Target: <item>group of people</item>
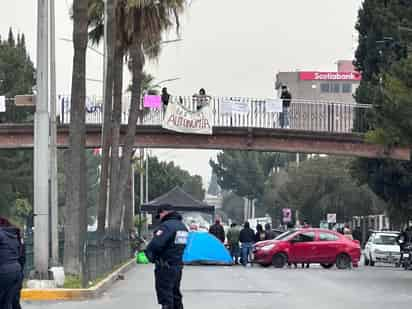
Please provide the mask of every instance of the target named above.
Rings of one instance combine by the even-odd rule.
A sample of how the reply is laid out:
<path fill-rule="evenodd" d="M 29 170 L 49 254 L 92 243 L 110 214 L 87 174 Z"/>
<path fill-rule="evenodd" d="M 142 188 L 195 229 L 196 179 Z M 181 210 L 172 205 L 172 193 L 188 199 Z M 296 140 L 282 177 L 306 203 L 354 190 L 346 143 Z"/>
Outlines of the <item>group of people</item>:
<path fill-rule="evenodd" d="M 256 227 L 256 232 L 251 228 L 249 222 L 245 222 L 243 228 L 236 223 L 232 223 L 226 234 L 220 220 L 216 220 L 214 224 L 210 228 L 208 232 L 212 234 L 224 244 L 227 239 L 227 244 L 234 263 L 235 264 L 241 264 L 245 266 L 250 262 L 251 251 L 254 243 L 261 241 L 273 239 L 274 237 L 270 224 L 266 223 L 264 228 L 260 223 Z"/>
<path fill-rule="evenodd" d="M 193 102 L 195 103 L 196 111 L 200 110 L 205 106 L 210 103 L 211 96 L 210 98 L 210 96 L 206 94 L 206 90 L 203 88 L 201 88 L 198 93 L 194 94 L 193 97 Z M 168 92 L 167 88 L 165 86 L 162 90 L 161 95 L 161 99 L 164 111 L 165 112 L 170 101 L 171 96 Z"/>
<path fill-rule="evenodd" d="M 287 86 L 282 84 L 280 97 L 282 101 L 282 112 L 279 116 L 279 123 L 281 128 L 290 128 L 289 111 L 291 105 L 292 99 L 292 95 Z M 197 111 L 201 110 L 205 106 L 210 103 L 211 97 L 206 94 L 206 90 L 203 88 L 201 88 L 198 93 L 193 95 L 193 101 L 195 105 Z M 165 112 L 170 101 L 171 96 L 168 92 L 168 88 L 164 87 L 161 92 L 161 99 L 164 111 Z"/>
<path fill-rule="evenodd" d="M 23 284 L 23 280 L 24 276 L 23 272 L 25 261 L 25 252 L 20 230 L 8 221 L 6 218 L 0 217 L 0 308 L 5 309 L 20 309 L 20 294 Z"/>

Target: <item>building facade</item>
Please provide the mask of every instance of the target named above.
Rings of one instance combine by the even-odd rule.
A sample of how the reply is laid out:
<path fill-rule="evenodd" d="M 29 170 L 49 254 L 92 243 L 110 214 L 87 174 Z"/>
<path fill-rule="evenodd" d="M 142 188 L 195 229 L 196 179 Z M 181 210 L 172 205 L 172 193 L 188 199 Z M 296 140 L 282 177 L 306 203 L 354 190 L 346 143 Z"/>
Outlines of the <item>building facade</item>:
<path fill-rule="evenodd" d="M 361 74 L 354 69 L 351 61 L 337 61 L 338 70 L 334 72 L 306 71 L 286 72 L 279 72 L 276 76 L 276 89 L 280 92 L 283 85 L 287 86 L 292 95 L 292 100 L 289 112 L 290 116 L 290 128 L 294 129 L 335 132 L 336 131 L 349 133 L 353 131 L 355 126 L 355 118 L 360 119 L 357 110 L 354 94 L 360 83 L 361 79 Z"/>
<path fill-rule="evenodd" d="M 351 61 L 342 60 L 337 63 L 338 70 L 334 72 L 304 71 L 288 72 L 279 72 L 276 76 L 276 89 L 279 91 L 282 85 L 287 85 L 294 99 L 308 100 L 313 101 L 325 101 L 347 103 L 355 103 L 354 96 L 353 96 L 361 80 L 361 74 L 355 70 L 351 62 Z"/>

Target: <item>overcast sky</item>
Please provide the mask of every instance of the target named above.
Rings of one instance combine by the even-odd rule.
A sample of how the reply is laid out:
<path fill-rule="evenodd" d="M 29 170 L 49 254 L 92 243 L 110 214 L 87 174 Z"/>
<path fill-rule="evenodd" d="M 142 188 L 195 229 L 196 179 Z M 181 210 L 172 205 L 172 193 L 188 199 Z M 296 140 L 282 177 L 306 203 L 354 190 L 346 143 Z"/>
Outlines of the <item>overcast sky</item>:
<path fill-rule="evenodd" d="M 183 41 L 165 46 L 161 57 L 154 63 L 150 63 L 147 68 L 159 81 L 172 78 L 181 78 L 167 85 L 171 94 L 190 95 L 203 86 L 209 94 L 218 95 L 268 97 L 273 96 L 274 76 L 278 71 L 301 70 L 318 70 L 333 71 L 336 67 L 336 61 L 342 59 L 352 59 L 356 42 L 356 34 L 354 27 L 361 0 L 290 0 L 286 1 L 274 0 L 193 0 L 184 17 L 181 35 Z M 6 36 L 9 27 L 26 34 L 28 48 L 35 62 L 35 53 L 37 0 L 16 0 L 10 1 L 0 0 L 0 35 Z M 57 89 L 59 94 L 70 93 L 72 57 L 72 44 L 58 39 L 72 37 L 72 26 L 69 16 L 70 0 L 56 0 L 57 74 Z M 177 162 L 180 166 L 201 175 L 207 182 L 210 176 L 209 158 L 215 156 L 216 152 L 204 151 L 177 151 L 163 150 L 155 151 L 162 159 L 169 158 Z M 95 79 L 102 79 L 102 58 L 91 51 L 88 56 L 87 77 Z M 87 82 L 88 95 L 101 95 L 101 83 Z M 175 33 L 169 33 L 167 38 L 176 38 Z"/>

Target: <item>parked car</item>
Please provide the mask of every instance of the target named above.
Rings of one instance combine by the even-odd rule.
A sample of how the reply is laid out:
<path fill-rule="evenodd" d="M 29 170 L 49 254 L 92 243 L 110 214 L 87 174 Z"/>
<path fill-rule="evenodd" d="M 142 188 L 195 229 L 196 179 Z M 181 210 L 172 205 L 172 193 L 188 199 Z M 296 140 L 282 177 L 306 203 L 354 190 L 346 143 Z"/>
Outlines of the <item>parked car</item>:
<path fill-rule="evenodd" d="M 399 236 L 399 232 L 375 231 L 370 236 L 365 246 L 364 255 L 364 261 L 365 265 L 373 266 L 377 263 L 387 263 L 392 264 L 399 265 L 401 256 L 400 247 L 397 241 L 397 237 Z"/>
<path fill-rule="evenodd" d="M 325 268 L 330 268 L 336 265 L 340 269 L 345 269 L 358 266 L 361 255 L 361 250 L 359 242 L 355 240 L 350 240 L 337 232 L 324 229 L 309 228 L 307 229 L 292 230 L 279 235 L 276 239 L 255 243 L 253 250 L 254 262 L 264 266 L 268 266 L 272 265 L 277 268 L 282 268 L 289 263 L 319 263 Z"/>

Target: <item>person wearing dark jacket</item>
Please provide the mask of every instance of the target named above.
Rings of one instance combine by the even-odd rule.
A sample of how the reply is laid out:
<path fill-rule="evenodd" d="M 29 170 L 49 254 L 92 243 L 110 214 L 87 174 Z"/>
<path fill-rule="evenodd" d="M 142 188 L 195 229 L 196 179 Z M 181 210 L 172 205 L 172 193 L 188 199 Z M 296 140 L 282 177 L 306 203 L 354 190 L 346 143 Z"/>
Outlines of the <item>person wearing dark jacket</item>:
<path fill-rule="evenodd" d="M 271 240 L 275 238 L 275 236 L 273 232 L 270 224 L 268 223 L 266 223 L 265 226 L 265 240 Z"/>
<path fill-rule="evenodd" d="M 6 224 L 7 220 L 3 219 L 2 218 L 0 228 L 0 308 L 5 309 L 9 309 L 20 308 L 19 299 L 19 295 L 23 278 L 22 267 L 21 263 L 25 263 L 22 254 L 22 245 L 19 238 L 20 233 L 16 227 Z"/>
<path fill-rule="evenodd" d="M 257 230 L 255 234 L 255 242 L 263 241 L 266 240 L 266 235 L 264 229 L 263 231 L 263 226 L 260 224 L 259 223 L 256 227 L 256 231 Z"/>
<path fill-rule="evenodd" d="M 287 85 L 283 85 L 282 88 L 281 92 L 282 106 L 282 112 L 280 116 L 280 124 L 281 128 L 289 128 L 289 109 L 291 104 L 292 96 L 288 89 Z"/>
<path fill-rule="evenodd" d="M 225 242 L 225 232 L 223 227 L 221 224 L 219 219 L 217 219 L 213 225 L 209 228 L 209 233 L 213 235 L 223 243 Z"/>
<path fill-rule="evenodd" d="M 255 235 L 254 231 L 250 228 L 250 226 L 249 222 L 245 222 L 244 227 L 241 231 L 240 234 L 239 240 L 241 244 L 241 249 L 242 263 L 245 267 L 247 265 L 249 261 L 249 257 L 255 240 Z"/>
<path fill-rule="evenodd" d="M 181 215 L 174 211 L 171 205 L 166 204 L 159 207 L 157 218 L 161 220 L 160 225 L 155 229 L 153 238 L 146 248 L 145 253 L 150 262 L 155 263 L 155 285 L 158 302 L 162 307 L 162 309 L 183 309 L 182 296 L 180 289 L 183 269 L 183 262 L 182 258 L 188 238 L 188 231 L 185 225 L 183 224 Z"/>
<path fill-rule="evenodd" d="M 166 87 L 165 87 L 163 88 L 162 89 L 161 100 L 163 105 L 163 109 L 165 113 L 167 108 L 167 107 L 169 103 L 170 98 L 170 94 L 168 92 Z"/>

